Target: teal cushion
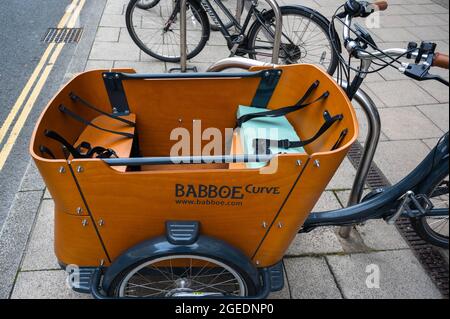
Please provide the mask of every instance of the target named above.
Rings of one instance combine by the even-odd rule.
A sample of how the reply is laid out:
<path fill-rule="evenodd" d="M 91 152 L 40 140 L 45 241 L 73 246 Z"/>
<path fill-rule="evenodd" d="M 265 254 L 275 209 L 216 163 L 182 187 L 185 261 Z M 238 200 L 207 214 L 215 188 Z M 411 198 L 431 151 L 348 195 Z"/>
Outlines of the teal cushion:
<path fill-rule="evenodd" d="M 263 117 L 250 120 L 242 124 L 240 131 L 240 136 L 244 154 L 255 154 L 255 150 L 253 146 L 253 141 L 256 139 L 283 140 L 296 141 L 301 141 L 294 128 L 285 116 L 279 117 Z M 266 109 L 244 106 L 239 106 L 237 114 L 237 119 L 244 115 L 258 113 L 268 111 Z M 303 147 L 298 148 L 282 149 L 275 147 L 270 147 L 272 154 L 285 153 L 306 153 Z M 248 163 L 246 167 L 253 168 L 259 168 L 265 166 L 265 163 Z"/>

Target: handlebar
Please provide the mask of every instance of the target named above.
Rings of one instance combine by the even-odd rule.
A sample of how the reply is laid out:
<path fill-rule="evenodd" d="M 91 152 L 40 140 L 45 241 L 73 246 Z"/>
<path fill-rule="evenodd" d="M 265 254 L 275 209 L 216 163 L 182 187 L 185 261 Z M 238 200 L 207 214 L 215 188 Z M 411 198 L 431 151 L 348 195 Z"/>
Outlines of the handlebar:
<path fill-rule="evenodd" d="M 352 22 L 353 18 L 361 17 L 363 18 L 368 17 L 376 11 L 383 11 L 387 9 L 388 5 L 387 1 L 382 0 L 371 3 L 367 1 L 349 0 L 343 5 L 344 11 L 335 15 L 343 22 L 343 36 L 345 48 L 351 56 L 361 60 L 361 65 L 357 71 L 358 75 L 354 80 L 348 91 L 349 96 L 356 92 L 369 72 L 371 65 L 374 60 L 390 58 L 390 60 L 386 60 L 386 66 L 390 64 L 392 66 L 402 58 L 413 59 L 415 63 L 402 63 L 398 70 L 409 77 L 419 81 L 432 80 L 436 80 L 448 86 L 449 82 L 439 76 L 435 76 L 429 73 L 431 66 L 449 69 L 449 56 L 441 53 L 435 53 L 436 44 L 429 42 L 422 42 L 420 46 L 416 43 L 410 42 L 407 49 L 395 49 L 379 50 L 369 32 L 359 25 L 352 29 Z M 373 52 L 366 51 L 369 47 L 373 47 Z M 355 34 L 356 38 L 352 36 Z"/>
<path fill-rule="evenodd" d="M 384 11 L 388 9 L 388 5 L 389 6 L 387 1 L 376 1 L 373 5 L 377 7 L 379 11 Z"/>
<path fill-rule="evenodd" d="M 433 60 L 432 66 L 439 67 L 445 69 L 449 69 L 449 56 L 445 54 L 439 53 L 435 53 Z"/>
<path fill-rule="evenodd" d="M 375 1 L 377 2 L 371 3 L 366 1 L 348 0 L 344 6 L 344 11 L 338 17 L 343 18 L 349 16 L 353 18 L 360 17 L 364 18 L 369 16 L 376 11 L 385 11 L 388 7 L 388 2 L 383 0 Z"/>
<path fill-rule="evenodd" d="M 396 49 L 378 50 L 370 53 L 354 50 L 358 47 L 358 43 L 351 38 L 351 27 L 353 18 L 358 17 L 367 17 L 376 11 L 376 10 L 383 11 L 387 10 L 388 6 L 388 2 L 384 0 L 380 0 L 372 3 L 366 1 L 348 0 L 344 6 L 344 12 L 338 15 L 342 18 L 345 18 L 343 34 L 344 32 L 344 42 L 347 50 L 350 54 L 354 53 L 357 58 L 366 61 L 373 61 L 374 59 L 381 58 L 388 56 L 395 58 L 403 56 L 409 52 L 405 49 Z M 435 53 L 432 62 L 433 60 L 432 66 L 449 69 L 449 56 L 441 53 Z M 408 54 L 408 59 L 419 59 L 419 61 L 426 61 L 431 57 L 426 54 L 421 54 L 419 49 L 418 49 Z"/>

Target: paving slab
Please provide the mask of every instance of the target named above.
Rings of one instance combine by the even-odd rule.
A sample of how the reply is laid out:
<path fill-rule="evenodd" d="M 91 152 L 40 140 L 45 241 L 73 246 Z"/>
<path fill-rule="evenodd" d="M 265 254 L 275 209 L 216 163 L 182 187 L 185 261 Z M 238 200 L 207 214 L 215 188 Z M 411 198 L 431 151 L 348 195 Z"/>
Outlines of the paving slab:
<path fill-rule="evenodd" d="M 443 131 L 439 128 L 421 112 L 415 107 L 395 107 L 391 108 L 385 108 L 379 110 L 382 126 L 383 133 L 391 140 L 406 140 L 428 138 L 434 138 L 442 136 Z"/>
<path fill-rule="evenodd" d="M 289 280 L 291 289 L 291 294 L 293 299 L 341 299 L 342 295 L 328 266 L 325 258 L 321 257 L 317 258 L 311 257 L 304 257 L 300 258 L 286 258 L 285 263 L 287 272 L 287 276 Z"/>
<path fill-rule="evenodd" d="M 114 61 L 110 60 L 88 60 L 86 65 L 85 68 L 86 71 L 90 70 L 101 69 L 112 69 L 113 67 Z"/>
<path fill-rule="evenodd" d="M 95 42 L 92 48 L 91 53 L 89 57 L 90 60 L 111 60 L 134 61 L 139 61 L 140 55 L 140 49 L 135 46 L 131 46 L 127 43 L 111 42 Z"/>
<path fill-rule="evenodd" d="M 400 250 L 398 251 L 389 251 L 364 254 L 358 254 L 343 256 L 327 256 L 331 269 L 345 298 L 354 299 L 425 299 L 432 298 L 439 299 L 443 297 L 425 272 L 419 262 L 410 250 Z M 373 274 L 374 267 L 379 268 L 379 288 L 368 288 L 366 282 L 370 274 Z M 377 283 L 372 281 L 368 281 L 372 283 Z"/>
<path fill-rule="evenodd" d="M 100 27 L 116 27 L 114 28 L 122 27 L 126 27 L 126 22 L 123 14 L 104 14 L 100 22 Z"/>
<path fill-rule="evenodd" d="M 376 250 L 389 250 L 410 249 L 409 245 L 403 238 L 394 225 L 389 225 L 383 220 L 373 220 L 369 221 L 363 225 L 356 226 L 356 228 L 362 238 L 365 245 L 371 249 Z"/>
<path fill-rule="evenodd" d="M 351 189 L 356 175 L 356 170 L 349 160 L 346 157 L 329 183 L 326 188 L 328 190 L 336 190 Z"/>
<path fill-rule="evenodd" d="M 97 31 L 96 38 L 95 40 L 99 42 L 118 42 L 119 40 L 120 28 L 108 27 L 99 27 Z"/>
<path fill-rule="evenodd" d="M 43 193 L 43 191 L 29 191 L 27 192 L 21 192 L 17 193 L 13 205 L 0 233 L 0 283 L 0 299 L 4 299 L 8 298 L 12 290 L 17 271 L 21 262 L 35 218 Z"/>
<path fill-rule="evenodd" d="M 345 251 L 340 242 L 337 233 L 337 227 L 322 227 L 314 230 L 309 233 L 298 234 L 290 246 L 286 253 L 287 256 L 308 256 L 340 253 L 344 253 Z"/>
<path fill-rule="evenodd" d="M 447 132 L 449 129 L 449 104 L 447 103 L 448 104 L 427 105 L 423 106 L 419 106 L 418 109 L 426 116 L 437 126 L 444 132 Z"/>
<path fill-rule="evenodd" d="M 440 103 L 448 103 L 449 101 L 449 91 L 447 87 L 440 83 L 436 81 L 428 81 L 421 83 L 421 87 L 427 92 L 431 95 Z"/>
<path fill-rule="evenodd" d="M 428 147 L 419 140 L 409 140 L 407 141 L 384 141 L 379 143 L 377 151 L 375 155 L 375 162 L 391 183 L 395 183 L 399 181 L 409 174 L 429 153 Z"/>
<path fill-rule="evenodd" d="M 48 271 L 42 271 L 20 272 L 17 278 L 14 290 L 11 296 L 11 299 L 93 299 L 89 294 L 84 294 L 76 293 L 67 286 L 66 281 L 66 272 L 62 270 L 52 270 Z"/>
<path fill-rule="evenodd" d="M 44 200 L 41 205 L 41 208 L 38 214 L 36 223 L 33 231 L 31 237 L 21 268 L 22 271 L 38 270 L 47 269 L 45 270 L 56 269 L 61 269 L 57 261 L 54 251 L 54 202 L 51 200 Z"/>
<path fill-rule="evenodd" d="M 40 191 L 44 190 L 45 186 L 45 185 L 41 176 L 35 164 L 34 165 L 34 161 L 30 161 L 30 162 L 20 186 L 20 191 L 24 192 L 29 191 Z"/>
<path fill-rule="evenodd" d="M 392 107 L 404 106 L 434 104 L 439 102 L 412 80 L 398 80 L 400 81 L 379 82 L 371 83 L 370 88 L 385 105 Z"/>

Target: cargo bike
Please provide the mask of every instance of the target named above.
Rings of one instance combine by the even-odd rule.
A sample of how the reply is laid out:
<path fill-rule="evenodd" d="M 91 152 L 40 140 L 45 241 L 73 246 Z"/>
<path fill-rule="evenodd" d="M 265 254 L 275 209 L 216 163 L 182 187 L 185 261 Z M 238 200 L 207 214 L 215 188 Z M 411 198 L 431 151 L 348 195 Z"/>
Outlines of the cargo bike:
<path fill-rule="evenodd" d="M 417 197 L 410 194 L 430 194 L 430 188 L 441 187 L 441 177 L 448 173 L 448 132 L 419 166 L 397 185 L 368 195 L 360 204 L 332 212 L 310 213 L 357 137 L 359 130 L 355 112 L 346 93 L 337 82 L 317 66 L 305 64 L 284 66 L 266 65 L 240 58 L 235 58 L 217 65 L 247 68 L 249 72 L 178 74 L 137 74 L 131 69 L 90 71 L 78 75 L 62 88 L 41 115 L 32 138 L 31 153 L 55 202 L 55 253 L 62 267 L 74 270 L 74 290 L 92 293 L 95 298 L 263 298 L 284 287 L 282 257 L 298 232 L 331 225 L 351 225 L 371 219 L 407 217 L 448 216 L 448 208 L 433 207 L 426 196 Z"/>

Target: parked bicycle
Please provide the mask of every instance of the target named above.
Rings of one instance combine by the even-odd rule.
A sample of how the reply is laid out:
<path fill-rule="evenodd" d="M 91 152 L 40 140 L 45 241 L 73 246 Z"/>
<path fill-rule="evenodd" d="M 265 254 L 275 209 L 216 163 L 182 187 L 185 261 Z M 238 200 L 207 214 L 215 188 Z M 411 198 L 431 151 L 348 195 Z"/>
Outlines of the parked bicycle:
<path fill-rule="evenodd" d="M 270 62 L 272 56 L 275 27 L 275 16 L 273 10 L 266 11 L 258 9 L 258 0 L 252 0 L 242 24 L 236 18 L 236 12 L 220 0 L 187 0 L 187 58 L 191 59 L 198 55 L 209 41 L 211 28 L 219 30 L 225 39 L 231 56 L 247 56 L 253 59 Z M 281 64 L 310 63 L 320 65 L 332 75 L 337 66 L 338 59 L 333 50 L 331 40 L 328 33 L 329 25 L 327 19 L 314 10 L 301 6 L 281 6 L 281 12 L 283 23 L 283 30 L 279 58 Z M 145 6 L 142 0 L 131 0 L 128 6 L 126 14 L 127 27 L 132 39 L 144 52 L 161 61 L 174 62 L 180 62 L 180 27 L 179 23 L 180 1 L 158 0 L 150 1 Z"/>
<path fill-rule="evenodd" d="M 449 59 L 447 55 L 436 53 L 437 44 L 429 42 L 423 42 L 419 44 L 411 41 L 406 49 L 393 49 L 381 50 L 377 45 L 367 29 L 353 22 L 354 18 L 367 18 L 377 10 L 386 10 L 388 6 L 386 1 L 371 3 L 364 1 L 348 0 L 344 5 L 340 6 L 333 16 L 330 26 L 330 38 L 334 36 L 337 22 L 343 27 L 344 31 L 343 35 L 345 47 L 351 59 L 340 56 L 337 77 L 338 81 L 342 83 L 343 78 L 348 84 L 347 89 L 347 95 L 352 99 L 368 74 L 378 72 L 386 68 L 390 67 L 417 81 L 426 81 L 435 80 L 449 87 L 449 82 L 441 77 L 430 74 L 431 66 L 449 69 Z M 431 165 L 426 172 L 425 178 L 418 184 L 412 183 L 414 172 L 392 189 L 396 189 L 401 185 L 407 185 L 401 197 L 397 199 L 391 209 L 395 209 L 396 213 L 392 217 L 387 214 L 383 217 L 392 223 L 403 214 L 410 217 L 413 226 L 418 234 L 429 243 L 446 248 L 449 248 L 449 184 L 448 147 L 448 131 L 441 139 L 437 147 L 430 154 L 428 158 Z M 444 162 L 439 165 L 435 162 L 437 149 L 442 146 Z M 352 67 L 351 61 L 353 58 L 359 60 L 359 68 Z M 340 52 L 340 47 L 335 45 L 334 49 L 336 53 Z M 413 63 L 405 62 L 401 60 L 412 59 Z M 351 81 L 351 73 L 354 72 L 355 76 Z"/>

